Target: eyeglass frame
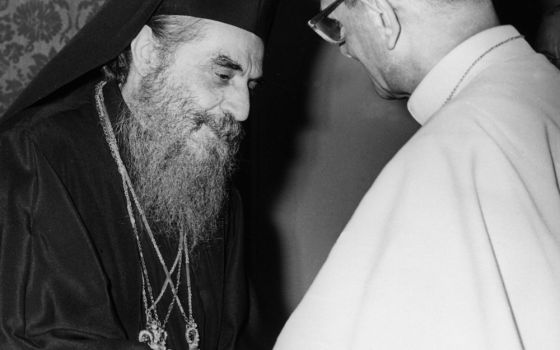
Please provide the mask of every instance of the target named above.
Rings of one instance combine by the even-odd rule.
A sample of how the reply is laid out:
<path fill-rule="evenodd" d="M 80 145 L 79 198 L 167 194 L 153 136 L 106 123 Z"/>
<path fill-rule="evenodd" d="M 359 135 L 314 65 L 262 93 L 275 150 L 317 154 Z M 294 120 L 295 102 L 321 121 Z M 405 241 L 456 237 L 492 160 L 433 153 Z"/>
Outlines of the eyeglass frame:
<path fill-rule="evenodd" d="M 318 34 L 322 38 L 328 42 L 334 44 L 338 44 L 343 43 L 345 39 L 344 35 L 341 35 L 341 39 L 337 40 L 330 37 L 319 28 L 317 24 L 322 21 L 326 18 L 341 4 L 346 0 L 336 0 L 328 6 L 313 17 L 307 22 L 308 26 Z M 342 24 L 338 21 L 334 19 L 330 19 L 337 22 L 342 30 Z"/>
<path fill-rule="evenodd" d="M 341 4 L 346 0 L 336 0 L 328 6 L 313 17 L 307 22 L 310 27 L 320 36 L 325 40 L 330 43 L 339 45 L 345 42 L 345 34 L 342 30 L 344 28 L 338 20 L 330 18 L 330 20 L 334 21 L 339 25 L 341 29 L 341 37 L 338 41 L 331 38 L 318 27 L 317 24 L 318 23 L 326 18 Z M 375 12 L 381 15 L 384 13 L 380 9 L 366 1 L 362 0 L 365 5 Z"/>

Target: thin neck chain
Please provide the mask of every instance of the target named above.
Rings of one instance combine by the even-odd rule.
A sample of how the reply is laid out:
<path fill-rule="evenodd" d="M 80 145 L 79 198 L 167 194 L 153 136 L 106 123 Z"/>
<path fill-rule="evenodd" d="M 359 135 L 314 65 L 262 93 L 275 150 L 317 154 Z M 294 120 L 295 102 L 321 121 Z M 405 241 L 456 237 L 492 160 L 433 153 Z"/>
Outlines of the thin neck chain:
<path fill-rule="evenodd" d="M 147 330 L 140 331 L 140 337 L 148 333 L 157 335 L 157 339 L 149 338 L 149 345 L 155 348 L 165 347 L 165 342 L 167 335 L 164 328 L 174 304 L 176 303 L 186 324 L 185 336 L 190 349 L 198 349 L 199 337 L 196 323 L 193 316 L 192 305 L 192 294 L 188 243 L 185 234 L 181 235 L 177 256 L 170 271 L 169 271 L 157 244 L 146 217 L 137 197 L 130 178 L 119 153 L 116 139 L 108 115 L 105 105 L 102 91 L 107 81 L 102 81 L 96 85 L 95 92 L 96 106 L 107 143 L 110 149 L 111 154 L 117 165 L 122 182 L 130 221 L 137 243 L 142 269 L 142 290 L 144 306 L 146 314 Z M 149 277 L 133 209 L 132 202 L 139 214 L 166 278 L 158 297 L 154 301 L 154 296 Z M 178 288 L 180 281 L 181 262 L 184 257 L 185 263 L 185 271 L 187 279 L 188 305 L 188 317 L 178 296 Z M 171 289 L 173 296 L 163 324 L 160 323 L 156 308 L 157 304 L 163 296 L 168 286 Z M 171 275 L 177 268 L 177 281 L 175 286 Z M 148 306 L 147 294 L 150 298 L 151 306 Z"/>
<path fill-rule="evenodd" d="M 494 45 L 487 50 L 478 57 L 468 68 L 462 76 L 449 95 L 444 102 L 443 105 L 445 105 L 454 97 L 458 90 L 461 85 L 472 70 L 484 57 L 497 48 L 507 43 L 518 39 L 523 38 L 523 35 L 516 35 Z"/>

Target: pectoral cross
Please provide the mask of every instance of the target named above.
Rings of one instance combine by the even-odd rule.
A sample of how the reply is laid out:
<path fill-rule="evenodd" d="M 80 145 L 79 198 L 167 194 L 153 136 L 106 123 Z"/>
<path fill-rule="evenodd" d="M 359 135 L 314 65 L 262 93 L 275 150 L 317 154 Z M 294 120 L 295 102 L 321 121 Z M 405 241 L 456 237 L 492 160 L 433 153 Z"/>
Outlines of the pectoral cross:
<path fill-rule="evenodd" d="M 190 350 L 199 350 L 199 341 L 200 339 L 196 323 L 192 322 L 188 322 L 186 328 L 185 335 L 189 349 Z"/>
<path fill-rule="evenodd" d="M 139 341 L 145 343 L 153 350 L 172 350 L 166 348 L 167 333 L 161 326 L 157 321 L 152 320 L 152 321 L 147 322 L 147 329 L 140 331 L 138 337 Z"/>

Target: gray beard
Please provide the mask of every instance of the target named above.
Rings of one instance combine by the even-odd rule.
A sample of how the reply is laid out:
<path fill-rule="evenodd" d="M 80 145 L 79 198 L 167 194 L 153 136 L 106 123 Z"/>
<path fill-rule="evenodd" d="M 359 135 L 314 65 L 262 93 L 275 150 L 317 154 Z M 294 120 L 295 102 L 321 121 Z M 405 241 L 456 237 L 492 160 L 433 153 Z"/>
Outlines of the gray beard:
<path fill-rule="evenodd" d="M 127 166 L 136 191 L 151 227 L 156 235 L 165 235 L 176 239 L 185 233 L 191 249 L 201 243 L 210 241 L 220 227 L 220 222 L 228 195 L 229 180 L 235 167 L 235 158 L 242 135 L 241 125 L 229 115 L 212 115 L 201 110 L 189 97 L 180 96 L 187 91 L 185 86 L 174 86 L 164 67 L 144 78 L 141 86 L 128 103 L 130 110 L 121 120 L 119 131 L 128 153 Z"/>

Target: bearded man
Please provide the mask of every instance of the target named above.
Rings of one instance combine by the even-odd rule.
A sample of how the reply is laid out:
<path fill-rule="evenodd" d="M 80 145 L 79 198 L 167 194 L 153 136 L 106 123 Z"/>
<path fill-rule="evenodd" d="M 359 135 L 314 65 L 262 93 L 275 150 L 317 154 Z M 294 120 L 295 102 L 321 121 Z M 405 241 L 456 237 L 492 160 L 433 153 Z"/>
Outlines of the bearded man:
<path fill-rule="evenodd" d="M 0 349 L 234 349 L 248 314 L 246 279 L 243 268 L 239 196 L 231 189 L 230 180 L 241 135 L 241 123 L 249 114 L 249 94 L 262 73 L 263 40 L 272 3 L 263 1 L 175 0 L 125 1 L 108 1 L 96 17 L 50 62 L 3 117 L 0 136 Z"/>

